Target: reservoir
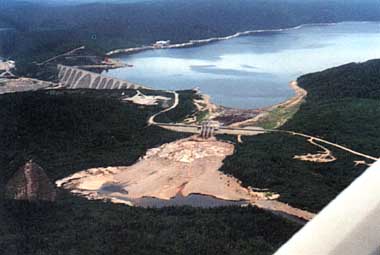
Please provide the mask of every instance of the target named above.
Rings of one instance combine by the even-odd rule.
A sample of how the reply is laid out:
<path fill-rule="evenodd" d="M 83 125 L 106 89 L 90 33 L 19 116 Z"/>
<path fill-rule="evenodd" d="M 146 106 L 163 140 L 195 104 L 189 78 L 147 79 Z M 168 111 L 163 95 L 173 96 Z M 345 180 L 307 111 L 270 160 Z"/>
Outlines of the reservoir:
<path fill-rule="evenodd" d="M 352 62 L 361 62 L 371 59 L 380 58 L 380 23 L 373 22 L 347 22 L 338 24 L 320 25 L 305 25 L 297 28 L 274 31 L 263 31 L 227 40 L 223 40 L 200 46 L 188 48 L 164 49 L 152 50 L 119 57 L 124 62 L 132 66 L 108 71 L 106 75 L 127 80 L 153 88 L 178 90 L 198 87 L 204 93 L 209 94 L 214 103 L 229 107 L 249 109 L 269 106 L 283 101 L 293 96 L 293 92 L 289 87 L 289 82 L 296 79 L 301 75 Z"/>

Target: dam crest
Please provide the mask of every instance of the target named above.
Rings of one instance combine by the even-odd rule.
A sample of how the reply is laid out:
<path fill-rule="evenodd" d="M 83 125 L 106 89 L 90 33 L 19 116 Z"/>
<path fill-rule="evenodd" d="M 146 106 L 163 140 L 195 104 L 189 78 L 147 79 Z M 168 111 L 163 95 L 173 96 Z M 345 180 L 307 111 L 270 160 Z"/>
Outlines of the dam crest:
<path fill-rule="evenodd" d="M 58 65 L 58 78 L 61 85 L 67 88 L 72 89 L 86 88 L 89 89 L 149 89 L 141 85 L 127 81 L 105 76 L 103 75 L 88 71 L 71 66 Z"/>

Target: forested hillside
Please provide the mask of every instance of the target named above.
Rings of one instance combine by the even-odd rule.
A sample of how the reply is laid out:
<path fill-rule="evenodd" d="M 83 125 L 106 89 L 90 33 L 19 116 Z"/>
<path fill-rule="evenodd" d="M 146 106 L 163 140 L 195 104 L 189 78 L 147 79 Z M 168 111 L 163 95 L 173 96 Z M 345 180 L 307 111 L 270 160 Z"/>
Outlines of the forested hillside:
<path fill-rule="evenodd" d="M 354 161 L 361 161 L 365 159 L 353 155 L 330 146 L 325 146 L 332 151 L 337 160 L 330 163 L 317 163 L 295 160 L 293 156 L 311 153 L 317 153 L 321 149 L 310 144 L 303 138 L 277 133 L 242 139 L 244 143 L 239 145 L 235 154 L 226 160 L 223 170 L 242 180 L 244 184 L 259 188 L 266 188 L 281 195 L 280 200 L 301 208 L 316 212 L 320 210 L 368 167 L 364 165 L 356 165 Z M 379 102 L 380 90 L 380 60 L 374 60 L 359 64 L 350 64 L 303 76 L 298 79 L 299 85 L 308 91 L 308 96 L 295 116 L 280 128 L 284 130 L 296 131 L 323 138 L 327 140 L 375 157 L 380 157 L 380 138 L 379 134 L 380 126 L 380 106 Z M 369 159 L 367 163 L 373 163 Z"/>
<path fill-rule="evenodd" d="M 320 72 L 303 76 L 298 80 L 300 85 L 308 91 L 308 96 L 305 103 L 299 112 L 290 122 L 286 124 L 283 128 L 308 133 L 325 138 L 333 142 L 346 145 L 351 148 L 369 154 L 380 156 L 379 137 L 378 133 L 380 126 L 380 106 L 379 102 L 380 94 L 380 60 L 373 60 L 360 64 L 352 63 Z"/>
<path fill-rule="evenodd" d="M 167 0 L 149 2 L 117 4 L 107 3 L 88 4 L 77 6 L 51 6 L 20 2 L 6 1 L 0 6 L 0 23 L 16 29 L 17 33 L 9 47 L 4 46 L 0 51 L 0 55 L 11 56 L 20 60 L 27 59 L 42 59 L 57 52 L 61 52 L 65 49 L 83 44 L 106 51 L 112 49 L 130 47 L 139 45 L 150 44 L 158 40 L 172 40 L 172 42 L 184 42 L 188 40 L 228 35 L 247 30 L 290 27 L 305 23 L 334 22 L 350 20 L 360 21 L 365 20 L 371 21 L 380 19 L 380 7 L 376 1 L 326 1 L 258 0 L 254 1 L 248 0 L 191 0 Z"/>
<path fill-rule="evenodd" d="M 15 172 L 18 167 L 31 158 L 43 167 L 51 178 L 55 179 L 64 177 L 82 169 L 101 166 L 129 165 L 137 160 L 148 149 L 169 141 L 183 137 L 183 135 L 166 131 L 153 126 L 147 127 L 146 122 L 148 117 L 159 110 L 158 106 L 142 107 L 120 102 L 121 91 L 68 90 L 68 91 L 33 92 L 19 93 L 0 96 L 0 133 L 2 142 L 0 146 L 0 166 L 3 171 L 0 180 L 6 179 Z M 186 108 L 181 106 L 181 110 L 171 116 L 173 119 L 182 118 L 186 113 L 193 110 L 192 105 Z M 134 90 L 124 90 L 125 95 L 134 94 Z M 187 97 L 191 98 L 194 94 L 186 93 Z"/>
<path fill-rule="evenodd" d="M 233 254 L 270 255 L 297 230 L 299 226 L 256 208 L 225 208 L 205 209 L 186 207 L 179 207 L 159 209 L 146 209 L 87 200 L 76 196 L 64 190 L 59 190 L 55 203 L 31 203 L 4 200 L 0 195 L 0 254 L 5 255 L 25 254 L 32 255 L 71 254 L 91 255 L 104 254 L 120 255 L 129 254 Z M 80 170 L 93 167 L 129 165 L 134 162 L 150 148 L 183 137 L 183 135 L 146 125 L 147 117 L 158 110 L 158 106 L 144 107 L 119 102 L 121 91 L 56 90 L 1 95 L 0 101 L 0 194 L 3 194 L 4 186 L 21 165 L 27 160 L 32 159 L 41 166 L 52 181 L 65 177 Z M 193 111 L 188 102 L 195 95 L 189 91 L 179 93 L 185 104 L 166 117 L 174 121 Z M 134 91 L 122 91 L 127 95 Z"/>

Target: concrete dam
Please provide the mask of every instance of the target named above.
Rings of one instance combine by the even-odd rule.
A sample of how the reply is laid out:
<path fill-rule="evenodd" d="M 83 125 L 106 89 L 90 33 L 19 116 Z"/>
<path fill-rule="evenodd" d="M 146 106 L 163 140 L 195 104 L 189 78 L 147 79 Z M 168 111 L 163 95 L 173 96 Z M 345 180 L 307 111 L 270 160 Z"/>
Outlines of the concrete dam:
<path fill-rule="evenodd" d="M 127 81 L 105 76 L 100 74 L 84 70 L 71 66 L 58 65 L 58 78 L 61 85 L 67 88 L 72 89 L 84 88 L 91 89 L 150 89 L 146 87 Z"/>

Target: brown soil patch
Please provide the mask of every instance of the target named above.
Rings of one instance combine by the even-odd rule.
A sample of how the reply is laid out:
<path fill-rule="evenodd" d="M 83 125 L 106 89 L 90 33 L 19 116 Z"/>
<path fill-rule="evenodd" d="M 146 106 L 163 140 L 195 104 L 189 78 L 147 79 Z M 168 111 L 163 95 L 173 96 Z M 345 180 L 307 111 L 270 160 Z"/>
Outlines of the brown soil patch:
<path fill-rule="evenodd" d="M 56 182 L 57 186 L 68 189 L 72 192 L 92 199 L 109 200 L 114 203 L 121 203 L 132 205 L 134 201 L 145 198 L 155 198 L 167 200 L 180 196 L 187 197 L 193 194 L 199 194 L 230 201 L 246 201 L 246 204 L 252 204 L 298 223 L 303 223 L 315 215 L 274 200 L 280 196 L 264 190 L 243 187 L 240 181 L 219 171 L 225 158 L 233 154 L 234 150 L 233 144 L 214 139 L 203 140 L 194 136 L 189 138 L 183 139 L 151 149 L 133 165 L 128 167 L 119 167 L 97 168 L 87 170 L 80 172 Z"/>
<path fill-rule="evenodd" d="M 312 162 L 321 163 L 329 163 L 335 161 L 336 161 L 336 157 L 334 157 L 331 151 L 325 147 L 321 145 L 316 143 L 313 138 L 309 138 L 311 139 L 308 139 L 308 142 L 322 149 L 323 151 L 319 153 L 315 154 L 311 154 L 309 153 L 305 155 L 297 155 L 293 157 L 295 159 Z"/>
<path fill-rule="evenodd" d="M 226 156 L 232 155 L 234 151 L 234 146 L 233 144 L 213 139 L 205 140 L 201 140 L 195 137 L 191 137 L 163 145 L 159 147 L 148 150 L 145 156 L 132 166 L 126 167 L 115 167 L 91 169 L 77 173 L 67 178 L 57 181 L 57 185 L 68 189 L 93 199 L 115 198 L 136 199 L 146 197 L 152 197 L 169 200 L 179 194 L 185 196 L 192 194 L 202 194 L 222 199 L 235 201 L 246 200 L 253 203 L 257 200 L 268 199 L 263 192 L 256 192 L 242 186 L 239 180 L 230 176 L 224 174 L 217 170 L 221 167 Z M 119 186 L 118 190 L 105 194 L 101 189 L 110 184 Z"/>
<path fill-rule="evenodd" d="M 138 90 L 136 92 L 138 93 L 132 97 L 128 97 L 122 100 L 126 101 L 133 102 L 131 103 L 142 105 L 157 105 L 161 102 L 169 102 L 171 99 L 167 97 L 159 96 L 151 96 L 145 95 Z"/>
<path fill-rule="evenodd" d="M 27 91 L 32 91 L 49 88 L 50 87 L 54 87 L 56 84 L 39 80 L 28 78 L 20 78 L 16 79 L 13 79 L 5 80 L 2 82 L 0 82 L 0 94 L 4 94 L 11 93 Z"/>

